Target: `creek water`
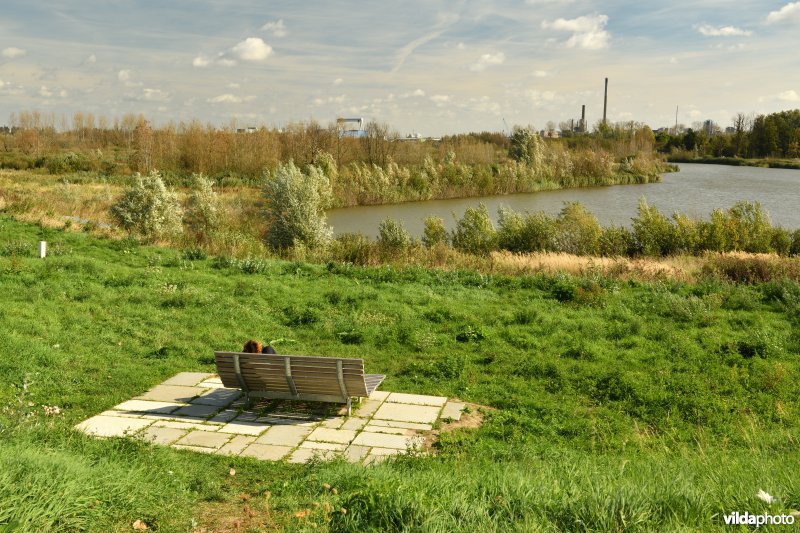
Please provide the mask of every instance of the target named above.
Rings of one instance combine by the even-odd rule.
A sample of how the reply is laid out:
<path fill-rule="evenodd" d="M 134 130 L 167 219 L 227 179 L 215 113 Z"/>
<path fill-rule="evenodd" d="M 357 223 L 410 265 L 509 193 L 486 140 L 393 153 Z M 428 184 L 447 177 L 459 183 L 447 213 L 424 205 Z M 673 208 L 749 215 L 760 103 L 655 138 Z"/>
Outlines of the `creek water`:
<path fill-rule="evenodd" d="M 758 201 L 768 213 L 773 224 L 792 229 L 800 228 L 800 170 L 774 169 L 697 164 L 680 164 L 680 172 L 663 174 L 661 182 L 637 185 L 621 185 L 548 191 L 500 196 L 491 196 L 444 200 L 435 200 L 376 206 L 361 206 L 328 210 L 328 221 L 337 235 L 343 233 L 361 233 L 370 237 L 377 236 L 379 222 L 387 217 L 402 221 L 412 235 L 421 236 L 423 231 L 423 219 L 430 215 L 442 217 L 448 230 L 455 226 L 455 217 L 460 218 L 468 207 L 484 203 L 495 221 L 499 206 L 504 205 L 516 211 L 543 211 L 554 216 L 561 210 L 565 202 L 579 201 L 596 216 L 601 224 L 629 226 L 632 217 L 636 216 L 638 201 L 643 198 L 667 215 L 677 212 L 705 219 L 714 208 L 727 209 L 739 200 Z"/>

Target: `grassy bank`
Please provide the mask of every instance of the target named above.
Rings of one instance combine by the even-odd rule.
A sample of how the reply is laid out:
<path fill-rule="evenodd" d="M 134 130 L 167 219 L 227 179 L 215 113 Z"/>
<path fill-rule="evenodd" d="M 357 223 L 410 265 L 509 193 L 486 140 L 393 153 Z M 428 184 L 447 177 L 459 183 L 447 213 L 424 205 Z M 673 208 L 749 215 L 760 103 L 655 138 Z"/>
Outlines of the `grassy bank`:
<path fill-rule="evenodd" d="M 692 154 L 675 154 L 667 156 L 667 161 L 674 163 L 686 163 L 709 164 L 736 166 L 746 166 L 768 168 L 791 169 L 800 169 L 800 159 L 752 158 L 726 157 L 700 156 L 696 156 Z"/>
<path fill-rule="evenodd" d="M 266 529 L 360 531 L 418 529 L 438 531 L 493 530 L 723 530 L 722 515 L 733 511 L 774 514 L 800 508 L 797 476 L 798 398 L 800 285 L 783 280 L 741 286 L 708 278 L 699 283 L 622 281 L 600 275 L 489 275 L 463 270 L 325 265 L 258 259 L 246 264 L 195 257 L 178 251 L 39 227 L 0 217 L 0 374 L 0 524 L 18 524 L 23 531 L 59 530 L 126 531 L 138 519 L 161 531 Z M 137 394 L 180 371 L 213 371 L 212 350 L 238 347 L 248 337 L 274 339 L 285 352 L 363 357 L 370 372 L 387 373 L 386 390 L 445 395 L 492 407 L 482 428 L 445 435 L 435 457 L 401 460 L 367 468 L 340 463 L 302 466 L 213 457 L 119 440 L 92 440 L 70 429 L 74 424 Z M 30 255 L 35 242 L 45 237 L 54 253 L 44 261 Z M 771 507 L 754 496 L 761 488 L 779 499 Z"/>

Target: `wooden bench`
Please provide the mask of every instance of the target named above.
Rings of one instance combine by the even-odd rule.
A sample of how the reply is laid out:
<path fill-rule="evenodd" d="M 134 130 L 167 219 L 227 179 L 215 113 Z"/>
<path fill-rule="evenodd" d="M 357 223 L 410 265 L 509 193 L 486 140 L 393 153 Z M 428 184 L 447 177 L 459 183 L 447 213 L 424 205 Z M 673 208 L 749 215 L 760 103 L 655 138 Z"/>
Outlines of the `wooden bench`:
<path fill-rule="evenodd" d="M 364 359 L 323 357 L 290 355 L 273 355 L 235 352 L 215 352 L 215 359 L 218 373 L 225 387 L 242 389 L 249 404 L 251 398 L 261 398 L 327 402 L 347 404 L 348 416 L 351 412 L 351 397 L 368 397 L 384 379 L 384 375 L 364 374 Z"/>

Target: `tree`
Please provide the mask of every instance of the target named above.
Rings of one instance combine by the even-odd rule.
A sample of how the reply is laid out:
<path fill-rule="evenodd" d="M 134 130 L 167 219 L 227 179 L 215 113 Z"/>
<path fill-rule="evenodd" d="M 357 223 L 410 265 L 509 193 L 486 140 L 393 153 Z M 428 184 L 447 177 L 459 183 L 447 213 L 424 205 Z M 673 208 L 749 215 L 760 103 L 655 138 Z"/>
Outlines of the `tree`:
<path fill-rule="evenodd" d="M 147 241 L 152 241 L 167 237 L 172 237 L 182 232 L 181 218 L 182 212 L 176 193 L 167 189 L 158 171 L 153 170 L 146 177 L 138 173 L 134 176 L 134 184 L 124 192 L 120 200 L 111 207 L 111 215 L 119 225 L 131 234 L 135 234 Z"/>
<path fill-rule="evenodd" d="M 263 196 L 266 201 L 264 213 L 268 227 L 265 239 L 268 245 L 277 248 L 286 248 L 299 244 L 312 248 L 326 245 L 331 240 L 332 230 L 326 223 L 325 207 L 326 193 L 330 184 L 324 173 L 313 167 L 316 171 L 302 173 L 291 160 L 288 164 L 280 164 L 272 176 L 266 171 Z"/>

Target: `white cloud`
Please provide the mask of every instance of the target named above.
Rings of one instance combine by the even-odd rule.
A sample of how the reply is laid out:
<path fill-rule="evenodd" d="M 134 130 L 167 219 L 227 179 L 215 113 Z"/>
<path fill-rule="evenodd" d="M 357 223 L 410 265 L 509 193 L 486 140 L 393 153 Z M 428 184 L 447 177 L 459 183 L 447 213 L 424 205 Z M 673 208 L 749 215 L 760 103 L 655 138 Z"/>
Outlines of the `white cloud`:
<path fill-rule="evenodd" d="M 39 95 L 43 97 L 51 97 L 53 94 L 45 85 L 41 86 L 38 92 Z"/>
<path fill-rule="evenodd" d="M 278 20 L 264 24 L 261 28 L 262 31 L 268 31 L 272 33 L 275 37 L 283 37 L 287 35 L 287 31 L 283 19 Z"/>
<path fill-rule="evenodd" d="M 546 71 L 542 70 L 537 70 L 535 71 L 534 71 L 533 75 L 538 78 L 543 78 L 548 76 L 550 74 Z"/>
<path fill-rule="evenodd" d="M 793 90 L 788 90 L 778 94 L 778 99 L 783 101 L 792 102 L 796 102 L 800 101 L 800 95 L 797 91 Z"/>
<path fill-rule="evenodd" d="M 9 47 L 2 50 L 2 55 L 3 57 L 12 59 L 24 56 L 27 54 L 26 50 L 15 47 Z"/>
<path fill-rule="evenodd" d="M 549 29 L 572 32 L 572 36 L 564 44 L 569 48 L 576 47 L 591 50 L 603 49 L 608 47 L 610 38 L 610 33 L 604 30 L 608 20 L 608 15 L 592 15 L 590 16 L 583 16 L 572 19 L 566 19 L 560 18 L 553 21 L 554 22 L 543 21 L 541 26 L 545 29 Z"/>
<path fill-rule="evenodd" d="M 127 82 L 131 80 L 131 70 L 127 69 L 124 69 L 119 71 L 117 76 L 119 81 L 123 82 Z"/>
<path fill-rule="evenodd" d="M 336 78 L 332 83 L 337 86 L 342 84 L 343 83 L 343 79 L 341 78 Z"/>
<path fill-rule="evenodd" d="M 159 89 L 148 88 L 144 88 L 142 93 L 140 97 L 135 99 L 153 102 L 163 102 L 168 101 L 170 96 L 169 93 Z"/>
<path fill-rule="evenodd" d="M 195 67 L 201 68 L 206 67 L 211 64 L 212 60 L 206 57 L 201 54 L 194 58 L 191 64 Z"/>
<path fill-rule="evenodd" d="M 272 48 L 260 38 L 254 37 L 250 37 L 240 42 L 227 51 L 218 53 L 216 57 L 209 57 L 203 54 L 200 54 L 192 60 L 193 67 L 204 68 L 212 65 L 227 66 L 233 66 L 237 65 L 238 61 L 257 62 L 264 61 L 272 52 Z"/>
<path fill-rule="evenodd" d="M 697 27 L 697 29 L 703 36 L 718 37 L 741 36 L 748 37 L 752 35 L 752 31 L 739 28 L 732 26 L 716 27 L 706 24 Z"/>
<path fill-rule="evenodd" d="M 424 91 L 421 89 L 417 89 L 412 93 L 414 97 L 415 96 L 421 97 L 425 96 L 425 91 Z"/>
<path fill-rule="evenodd" d="M 68 97 L 69 93 L 65 90 L 63 89 L 59 92 L 59 96 L 62 98 L 64 98 Z"/>
<path fill-rule="evenodd" d="M 778 23 L 792 21 L 796 22 L 800 21 L 800 2 L 789 2 L 780 9 L 769 13 L 766 19 L 767 23 Z"/>
<path fill-rule="evenodd" d="M 238 83 L 230 83 L 226 86 L 229 88 L 234 89 L 238 89 L 240 88 L 240 84 Z"/>
<path fill-rule="evenodd" d="M 430 100 L 435 103 L 437 107 L 441 107 L 446 103 L 450 101 L 450 96 L 446 95 L 437 94 L 430 97 Z"/>
<path fill-rule="evenodd" d="M 483 54 L 476 63 L 470 65 L 469 70 L 475 72 L 479 72 L 484 70 L 488 67 L 494 65 L 498 65 L 503 64 L 505 60 L 505 56 L 503 52 L 499 52 L 495 54 Z"/>
<path fill-rule="evenodd" d="M 90 64 L 92 64 L 96 63 L 97 59 L 95 55 L 96 54 L 90 54 L 85 61 L 85 63 Z"/>
<path fill-rule="evenodd" d="M 265 43 L 261 38 L 254 37 L 250 37 L 231 48 L 230 53 L 235 57 L 243 61 L 258 62 L 263 61 L 272 53 L 272 47 Z"/>
<path fill-rule="evenodd" d="M 244 102 L 249 102 L 255 100 L 256 96 L 249 96 L 241 97 L 234 95 L 230 93 L 225 93 L 212 98 L 207 99 L 207 102 L 212 103 L 231 103 L 236 104 Z"/>

